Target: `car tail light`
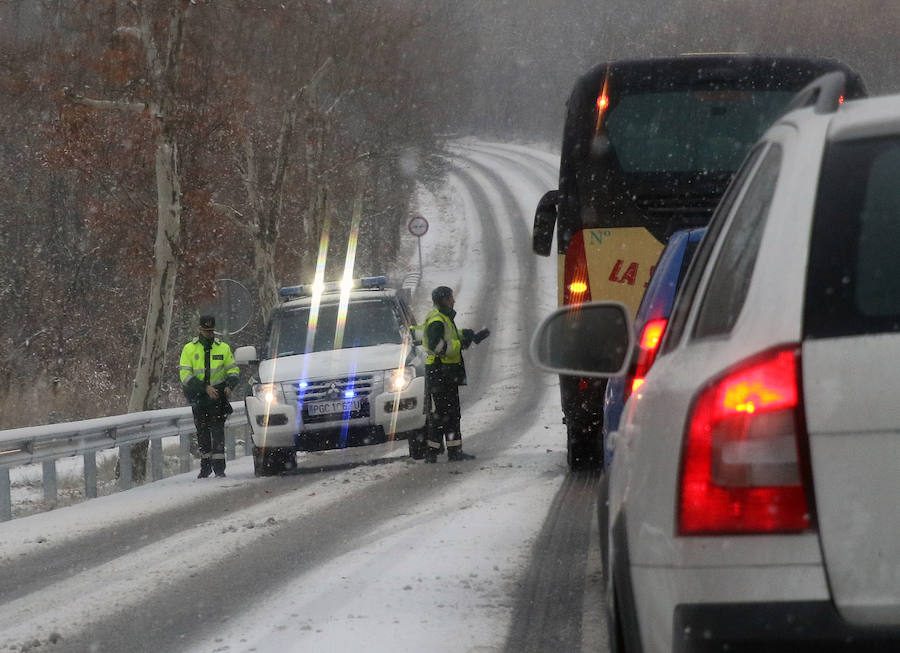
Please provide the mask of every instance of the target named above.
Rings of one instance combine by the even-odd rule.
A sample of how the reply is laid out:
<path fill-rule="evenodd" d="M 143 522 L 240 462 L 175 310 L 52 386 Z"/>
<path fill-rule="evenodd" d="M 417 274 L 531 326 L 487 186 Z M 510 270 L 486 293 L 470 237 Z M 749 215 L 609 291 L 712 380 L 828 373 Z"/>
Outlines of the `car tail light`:
<path fill-rule="evenodd" d="M 591 297 L 586 256 L 585 252 L 583 231 L 578 231 L 573 237 L 570 242 L 565 255 L 564 284 L 563 301 L 564 305 L 577 304 L 591 301 Z"/>
<path fill-rule="evenodd" d="M 680 534 L 765 533 L 801 532 L 812 527 L 805 485 L 806 435 L 801 416 L 799 381 L 799 351 L 795 346 L 774 350 L 742 364 L 708 386 L 694 402 L 682 456 L 678 514 Z"/>
<path fill-rule="evenodd" d="M 661 318 L 648 321 L 642 330 L 639 342 L 638 356 L 634 375 L 626 383 L 624 390 L 624 399 L 626 399 L 644 383 L 645 377 L 654 361 L 667 324 L 667 319 Z"/>

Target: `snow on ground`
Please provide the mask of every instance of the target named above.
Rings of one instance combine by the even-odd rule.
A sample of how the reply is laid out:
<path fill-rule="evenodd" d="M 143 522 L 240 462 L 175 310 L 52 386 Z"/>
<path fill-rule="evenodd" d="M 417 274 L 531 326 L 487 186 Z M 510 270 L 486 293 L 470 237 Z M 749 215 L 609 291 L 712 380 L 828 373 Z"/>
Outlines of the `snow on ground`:
<path fill-rule="evenodd" d="M 486 463 L 468 463 L 464 469 L 437 465 L 435 473 L 465 474 L 464 482 L 455 483 L 410 514 L 400 516 L 367 533 L 354 550 L 286 581 L 281 591 L 241 615 L 232 615 L 211 640 L 197 644 L 196 651 L 341 650 L 392 651 L 489 651 L 502 649 L 508 628 L 516 582 L 527 565 L 532 544 L 566 472 L 564 431 L 560 421 L 555 377 L 544 374 L 547 388 L 534 425 L 519 437 L 511 436 L 506 453 Z M 154 588 L 211 564 L 201 544 L 212 539 L 230 551 L 246 550 L 257 538 L 277 536 L 280 524 L 330 505 L 339 511 L 341 500 L 375 480 L 405 472 L 406 463 L 348 469 L 303 487 L 302 502 L 293 492 L 199 525 L 140 550 L 140 570 L 153 569 L 153 573 L 135 573 L 135 552 L 6 605 L 0 624 L 6 642 L 34 633 L 35 621 L 49 605 L 57 606 L 51 615 L 44 615 L 41 630 L 50 633 L 56 623 L 90 625 L 93 616 L 124 608 Z M 67 540 L 84 533 L 113 527 L 117 522 L 212 495 L 233 484 L 256 484 L 249 456 L 228 463 L 228 479 L 198 481 L 193 473 L 178 475 L 125 492 L 0 524 L 0 556 L 7 560 L 27 555 L 38 547 L 64 546 Z M 460 176 L 451 173 L 448 185 L 435 190 L 419 187 L 418 211 L 429 219 L 429 231 L 421 242 L 425 268 L 414 308 L 421 320 L 430 306 L 429 290 L 437 285 L 450 285 L 457 293 L 460 324 L 466 324 L 486 266 L 481 245 L 481 221 Z M 484 382 L 486 396 L 470 398 L 463 415 L 462 432 L 476 438 L 480 425 L 497 423 L 503 395 L 515 394 L 521 376 L 536 372 L 519 368 L 519 356 L 504 356 L 503 351 L 527 347 L 529 334 L 489 326 L 494 330 L 488 345 L 495 360 Z M 492 170 L 510 181 L 522 215 L 509 217 L 530 223 L 534 205 L 546 188 L 556 187 L 552 172 L 539 170 L 547 185 L 539 188 L 513 165 L 507 165 L 464 147 L 458 153 L 490 163 Z M 500 225 L 501 235 L 510 245 L 502 272 L 501 307 L 514 314 L 517 283 L 515 257 L 532 256 L 527 244 L 514 237 L 510 225 Z M 555 307 L 555 259 L 541 259 L 535 292 L 545 313 Z M 368 456 L 405 456 L 406 442 L 374 446 Z M 406 233 L 401 242 L 409 257 L 408 271 L 419 268 L 415 237 Z M 483 178 L 488 197 L 501 216 L 507 210 Z M 553 156 L 536 152 L 543 161 L 552 162 Z M 477 179 L 482 176 L 474 167 L 467 172 Z M 518 146 L 520 152 L 535 152 L 533 148 Z"/>
<path fill-rule="evenodd" d="M 466 479 L 415 512 L 384 524 L 365 538 L 366 545 L 292 581 L 278 596 L 226 625 L 218 636 L 198 646 L 195 651 L 354 650 L 381 651 L 491 651 L 503 648 L 512 611 L 514 585 L 529 561 L 531 546 L 566 472 L 564 431 L 560 423 L 555 377 L 544 375 L 548 383 L 538 420 L 499 460 L 467 473 Z M 458 175 L 451 173 L 448 186 L 436 195 L 422 188 L 418 197 L 420 213 L 429 219 L 429 232 L 423 240 L 423 290 L 447 284 L 456 290 L 459 325 L 467 322 L 468 298 L 477 293 L 486 266 L 482 256 L 480 219 L 473 200 Z M 527 348 L 527 336 L 512 329 L 493 329 L 490 354 L 499 362 L 491 366 L 485 395 L 465 407 L 461 424 L 465 442 L 478 435 L 479 425 L 491 423 L 503 408 L 502 396 L 515 396 L 521 376 L 533 371 L 519 369 L 520 356 L 504 356 L 504 350 Z M 516 275 L 515 257 L 533 255 L 510 227 L 500 221 L 500 237 L 509 244 L 503 269 L 501 301 L 515 315 L 514 300 L 520 282 Z M 497 161 L 469 152 L 460 153 L 487 161 L 494 172 L 515 181 L 511 187 L 520 204 L 521 218 L 528 223 L 542 190 L 521 180 L 516 168 L 498 169 Z M 535 292 L 545 313 L 555 307 L 555 261 L 549 258 L 537 278 Z M 466 171 L 481 182 L 491 203 L 504 216 L 503 202 L 475 168 Z M 425 292 L 416 307 L 421 315 L 430 303 Z M 412 527 L 427 516 L 430 527 Z M 548 173 L 547 189 L 556 181 Z"/>

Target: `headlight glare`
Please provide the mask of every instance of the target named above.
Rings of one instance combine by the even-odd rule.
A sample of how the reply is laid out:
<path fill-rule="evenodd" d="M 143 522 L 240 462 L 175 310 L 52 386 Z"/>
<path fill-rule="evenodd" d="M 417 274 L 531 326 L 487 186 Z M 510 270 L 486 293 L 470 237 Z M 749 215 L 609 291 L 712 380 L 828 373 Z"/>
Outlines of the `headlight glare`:
<path fill-rule="evenodd" d="M 400 392 L 406 389 L 412 380 L 416 376 L 414 366 L 407 366 L 409 367 L 394 369 L 389 372 L 388 383 L 388 390 L 394 392 Z"/>
<path fill-rule="evenodd" d="M 274 384 L 254 384 L 253 391 L 254 396 L 258 398 L 268 405 L 278 403 L 278 396 L 279 392 L 277 386 Z"/>

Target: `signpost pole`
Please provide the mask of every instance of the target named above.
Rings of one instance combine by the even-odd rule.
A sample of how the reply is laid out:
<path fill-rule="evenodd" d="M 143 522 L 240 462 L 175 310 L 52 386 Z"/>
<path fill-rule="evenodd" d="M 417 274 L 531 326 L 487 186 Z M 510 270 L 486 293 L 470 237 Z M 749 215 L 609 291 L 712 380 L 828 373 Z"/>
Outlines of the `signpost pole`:
<path fill-rule="evenodd" d="M 420 235 L 417 239 L 418 248 L 419 268 L 420 279 L 424 271 L 423 270 L 422 254 L 421 243 L 421 239 Z"/>

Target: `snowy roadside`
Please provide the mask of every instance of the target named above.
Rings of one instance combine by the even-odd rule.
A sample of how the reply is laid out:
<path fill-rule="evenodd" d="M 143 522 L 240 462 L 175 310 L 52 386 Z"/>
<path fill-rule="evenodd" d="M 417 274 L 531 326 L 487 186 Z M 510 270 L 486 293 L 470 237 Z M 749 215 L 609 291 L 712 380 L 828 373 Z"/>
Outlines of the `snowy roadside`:
<path fill-rule="evenodd" d="M 313 569 L 297 570 L 267 602 L 225 618 L 217 634 L 195 646 L 195 651 L 340 650 L 393 651 L 493 651 L 502 649 L 509 625 L 516 585 L 528 563 L 532 545 L 565 474 L 565 436 L 559 417 L 556 377 L 542 375 L 546 388 L 533 426 L 508 437 L 502 456 L 454 467 L 439 463 L 434 473 L 460 476 L 429 502 L 379 525 L 359 539 L 353 550 Z M 277 537 L 281 526 L 319 509 L 340 512 L 342 501 L 372 483 L 405 473 L 411 463 L 399 462 L 332 472 L 298 490 L 200 524 L 99 566 L 73 575 L 70 579 L 7 604 L 0 620 L 1 644 L 78 627 L 88 633 L 93 620 L 135 604 L 144 596 L 185 575 L 199 573 L 210 564 L 201 544 L 215 538 L 226 552 L 245 550 L 260 538 Z M 181 474 L 122 493 L 0 524 L 0 555 L 5 563 L 35 551 L 64 546 L 73 538 L 221 493 L 229 487 L 266 482 L 254 478 L 249 457 L 228 462 L 228 479 L 199 482 L 192 474 Z M 452 175 L 446 186 L 434 192 L 420 187 L 418 210 L 430 220 L 429 232 L 422 242 L 423 258 L 428 262 L 416 300 L 416 314 L 421 320 L 431 303 L 427 291 L 442 283 L 457 290 L 461 319 L 475 318 L 468 312 L 484 275 L 480 217 L 463 183 Z M 527 346 L 529 334 L 513 329 L 494 333 L 489 343 L 494 361 L 483 384 L 485 397 L 473 397 L 464 410 L 463 432 L 477 438 L 484 425 L 499 424 L 505 407 L 499 397 L 517 393 L 519 380 L 535 371 L 519 367 L 521 358 L 504 354 Z M 530 222 L 532 209 L 543 190 L 521 176 L 519 169 L 495 159 L 489 163 L 515 195 L 521 214 L 508 217 Z M 501 233 L 511 243 L 503 273 L 501 300 L 504 310 L 517 311 L 512 299 L 519 288 L 514 261 L 531 253 L 500 224 Z M 555 304 L 555 260 L 542 262 L 535 293 L 541 311 L 549 312 Z M 404 457 L 407 444 L 399 442 L 337 454 L 364 457 Z M 509 210 L 474 168 L 467 172 L 480 183 L 497 216 Z M 419 267 L 415 238 L 407 233 L 402 240 L 411 267 Z M 334 451 L 315 454 L 326 460 Z"/>

